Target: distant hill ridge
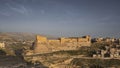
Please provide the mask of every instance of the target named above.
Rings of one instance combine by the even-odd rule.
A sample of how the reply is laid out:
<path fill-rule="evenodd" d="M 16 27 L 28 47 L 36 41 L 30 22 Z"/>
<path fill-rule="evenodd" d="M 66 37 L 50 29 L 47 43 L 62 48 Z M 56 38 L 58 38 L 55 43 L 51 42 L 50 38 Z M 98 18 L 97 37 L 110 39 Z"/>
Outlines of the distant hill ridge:
<path fill-rule="evenodd" d="M 15 40 L 20 40 L 18 39 L 25 40 L 34 40 L 35 39 L 35 35 L 37 35 L 33 33 L 29 33 L 19 32 L 0 32 L 0 39 L 1 41 L 8 40 L 8 39 L 12 41 Z"/>
<path fill-rule="evenodd" d="M 22 40 L 35 40 L 35 36 L 37 35 L 44 36 L 51 39 L 52 38 L 57 38 L 49 35 L 45 35 L 33 33 L 23 32 L 0 32 L 0 41 L 5 41 L 6 40 L 13 41 L 17 40 L 15 41 Z"/>

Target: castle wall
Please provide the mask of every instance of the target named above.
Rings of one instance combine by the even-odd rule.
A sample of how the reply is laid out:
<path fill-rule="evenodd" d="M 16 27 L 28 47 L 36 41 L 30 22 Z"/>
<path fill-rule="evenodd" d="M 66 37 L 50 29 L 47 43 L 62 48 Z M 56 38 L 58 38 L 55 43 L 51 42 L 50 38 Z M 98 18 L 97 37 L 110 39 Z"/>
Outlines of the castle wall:
<path fill-rule="evenodd" d="M 68 43 L 77 42 L 77 38 L 61 38 L 61 44 Z"/>
<path fill-rule="evenodd" d="M 47 38 L 42 36 L 37 35 L 36 38 L 36 42 L 39 43 L 44 43 L 42 42 L 47 43 Z"/>
<path fill-rule="evenodd" d="M 78 38 L 78 42 L 89 42 L 87 38 Z"/>
<path fill-rule="evenodd" d="M 89 36 L 87 36 L 83 38 L 78 38 L 78 44 L 81 46 L 90 46 L 91 42 L 91 37 Z"/>
<path fill-rule="evenodd" d="M 48 40 L 49 45 L 60 45 L 60 40 Z"/>
<path fill-rule="evenodd" d="M 38 43 L 35 48 L 34 51 L 35 54 L 43 53 L 47 53 L 51 52 L 51 48 L 46 44 L 44 44 Z"/>
<path fill-rule="evenodd" d="M 34 52 L 35 54 L 40 53 L 48 53 L 50 50 L 48 45 L 47 38 L 42 36 L 38 36 L 37 34 L 36 39 L 36 41 L 34 47 Z"/>
<path fill-rule="evenodd" d="M 46 37 L 38 36 L 37 34 L 36 38 L 36 42 L 35 45 L 34 49 L 35 47 L 34 52 L 34 53 L 38 54 L 36 53 L 48 53 L 53 51 L 66 50 L 74 50 L 81 46 L 90 46 L 91 40 L 90 36 L 86 36 L 81 38 L 76 37 L 78 38 L 75 37 L 74 39 L 74 37 L 70 38 L 61 38 L 60 40 L 56 39 L 58 40 L 47 40 L 47 38 Z"/>

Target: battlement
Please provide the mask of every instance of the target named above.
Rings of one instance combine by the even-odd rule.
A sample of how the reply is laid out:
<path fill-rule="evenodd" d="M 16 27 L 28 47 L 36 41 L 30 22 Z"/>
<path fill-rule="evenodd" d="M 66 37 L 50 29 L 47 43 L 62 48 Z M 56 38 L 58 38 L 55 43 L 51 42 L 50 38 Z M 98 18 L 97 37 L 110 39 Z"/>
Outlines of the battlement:
<path fill-rule="evenodd" d="M 36 49 L 34 49 L 35 53 L 41 53 L 41 52 L 43 53 L 47 53 L 53 51 L 68 50 L 73 50 L 79 47 L 84 46 L 90 46 L 91 44 L 91 37 L 90 36 L 76 37 L 70 37 L 66 38 L 54 39 L 55 40 L 51 39 L 48 39 L 45 37 L 37 35 L 36 38 L 36 43 L 34 48 Z"/>
<path fill-rule="evenodd" d="M 36 42 L 39 43 L 43 42 L 47 43 L 47 38 L 42 36 L 37 35 L 36 38 Z"/>
<path fill-rule="evenodd" d="M 78 37 L 74 37 L 62 38 L 55 40 L 49 40 L 45 37 L 37 35 L 36 38 L 36 42 L 39 43 L 43 42 L 48 43 L 59 43 L 63 44 L 64 43 L 74 43 L 72 42 L 80 43 L 84 43 L 82 42 L 87 43 L 91 43 L 91 37 L 89 36 Z"/>

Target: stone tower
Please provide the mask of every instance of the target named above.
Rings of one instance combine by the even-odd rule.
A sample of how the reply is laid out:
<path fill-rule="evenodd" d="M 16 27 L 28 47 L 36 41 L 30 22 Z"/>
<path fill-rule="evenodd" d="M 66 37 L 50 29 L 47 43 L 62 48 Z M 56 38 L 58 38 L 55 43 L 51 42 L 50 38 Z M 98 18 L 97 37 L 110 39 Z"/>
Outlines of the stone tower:
<path fill-rule="evenodd" d="M 36 38 L 34 49 L 34 53 L 37 54 L 46 53 L 50 52 L 50 48 L 48 46 L 47 42 L 47 38 L 42 36 L 37 35 Z"/>

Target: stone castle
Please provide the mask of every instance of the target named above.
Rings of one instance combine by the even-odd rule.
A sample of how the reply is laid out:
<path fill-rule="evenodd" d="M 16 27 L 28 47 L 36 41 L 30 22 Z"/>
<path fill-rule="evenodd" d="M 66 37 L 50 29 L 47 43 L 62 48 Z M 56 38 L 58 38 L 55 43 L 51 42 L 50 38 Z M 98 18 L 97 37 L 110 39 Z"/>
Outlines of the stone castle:
<path fill-rule="evenodd" d="M 61 38 L 57 39 L 47 39 L 46 37 L 37 35 L 36 38 L 36 39 L 35 43 L 33 47 L 34 49 L 33 48 L 34 54 L 48 53 L 56 51 L 67 50 L 75 50 L 82 46 L 90 46 L 91 44 L 91 37 L 90 36 L 76 37 Z"/>

